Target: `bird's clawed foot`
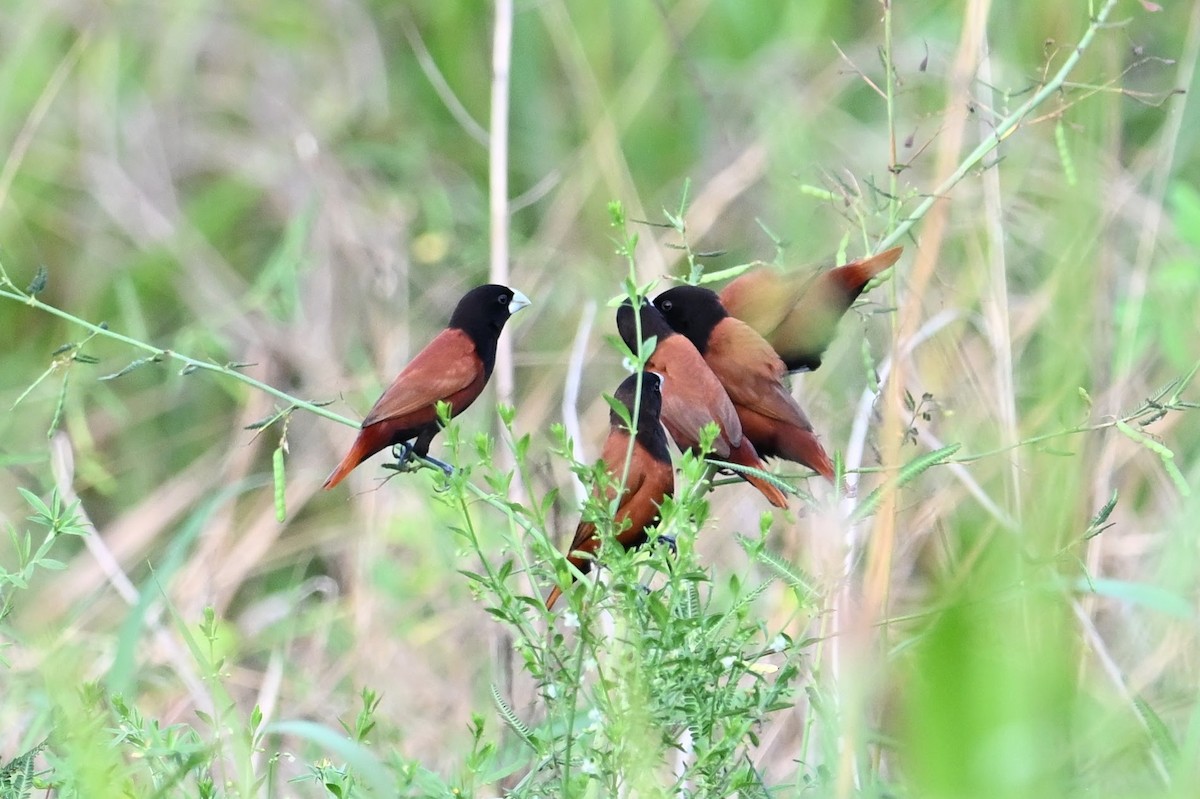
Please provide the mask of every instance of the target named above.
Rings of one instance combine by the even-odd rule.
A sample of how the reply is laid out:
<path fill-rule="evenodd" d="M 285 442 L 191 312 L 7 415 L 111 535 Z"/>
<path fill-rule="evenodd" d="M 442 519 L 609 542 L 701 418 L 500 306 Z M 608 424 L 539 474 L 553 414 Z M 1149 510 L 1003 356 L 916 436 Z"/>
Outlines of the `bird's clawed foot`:
<path fill-rule="evenodd" d="M 657 538 L 658 541 L 666 545 L 669 549 L 672 555 L 673 556 L 678 557 L 678 550 L 675 536 L 660 534 Z"/>
<path fill-rule="evenodd" d="M 385 465 L 383 467 L 400 473 L 416 471 L 423 466 L 431 466 L 440 469 L 448 477 L 453 475 L 454 470 L 450 465 L 438 459 L 428 455 L 418 455 L 410 442 L 402 442 L 393 446 L 393 455 L 396 459 L 395 463 Z"/>
<path fill-rule="evenodd" d="M 385 464 L 384 467 L 397 472 L 406 472 L 413 471 L 419 468 L 419 463 L 415 462 L 415 455 L 413 446 L 407 442 L 402 442 L 393 446 L 392 453 L 396 460 L 395 464 Z"/>

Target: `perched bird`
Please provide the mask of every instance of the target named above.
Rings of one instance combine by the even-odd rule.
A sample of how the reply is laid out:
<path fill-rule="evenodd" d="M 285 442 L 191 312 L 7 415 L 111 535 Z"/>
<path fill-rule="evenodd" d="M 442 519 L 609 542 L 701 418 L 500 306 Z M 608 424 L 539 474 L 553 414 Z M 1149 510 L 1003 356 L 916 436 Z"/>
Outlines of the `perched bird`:
<path fill-rule="evenodd" d="M 348 452 L 324 483 L 325 490 L 333 488 L 352 470 L 368 457 L 389 446 L 404 445 L 404 461 L 413 454 L 425 458 L 433 438 L 440 429 L 435 405 L 440 401 L 448 402 L 452 418 L 462 412 L 479 396 L 491 375 L 495 361 L 498 338 L 506 322 L 513 313 L 529 305 L 529 300 L 520 292 L 501 285 L 488 284 L 472 289 L 460 299 L 446 328 L 412 359 L 377 401 L 363 421 L 358 435 Z"/>
<path fill-rule="evenodd" d="M 660 312 L 652 305 L 645 301 L 636 317 L 631 304 L 627 300 L 617 310 L 617 330 L 627 346 L 635 353 L 639 351 L 637 321 L 640 317 L 641 341 L 656 337 L 656 347 L 646 366 L 664 376 L 661 419 L 668 432 L 682 451 L 699 447 L 701 429 L 710 422 L 718 424 L 719 432 L 713 444 L 715 458 L 765 471 L 765 466 L 751 441 L 743 433 L 743 428 L 729 395 L 691 342 L 674 331 Z M 785 509 L 788 505 L 786 495 L 774 484 L 756 476 L 740 474 L 776 506 Z"/>
<path fill-rule="evenodd" d="M 832 481 L 834 475 L 833 465 L 813 431 L 813 427 L 791 393 L 786 380 L 786 366 L 769 343 L 746 323 L 729 315 L 715 292 L 703 287 L 686 285 L 669 289 L 655 298 L 654 304 L 671 328 L 691 342 L 728 394 L 746 437 L 762 457 L 780 457 L 809 467 Z"/>
<path fill-rule="evenodd" d="M 820 366 L 822 355 L 834 338 L 838 322 L 871 279 L 897 261 L 903 248 L 896 247 L 867 258 L 815 274 L 799 273 L 786 274 L 768 267 L 761 267 L 745 273 L 727 284 L 720 293 L 721 302 L 730 315 L 744 321 L 768 341 L 781 358 L 789 371 L 815 370 Z"/>
<path fill-rule="evenodd" d="M 663 377 L 653 372 L 643 372 L 631 454 L 629 429 L 615 410 L 610 410 L 610 431 L 604 444 L 601 457 L 610 480 L 606 495 L 609 501 L 616 497 L 624 474 L 624 487 L 614 518 L 615 540 L 627 549 L 640 546 L 648 540 L 645 530 L 657 521 L 660 504 L 674 491 L 674 473 L 660 417 Z M 580 521 L 567 553 L 568 559 L 582 574 L 589 572 L 593 560 L 578 553 L 595 554 L 600 542 L 593 523 Z M 632 421 L 634 412 L 638 375 L 627 376 L 613 395 L 627 410 Z M 552 609 L 562 590 L 555 585 L 546 600 L 547 609 Z"/>

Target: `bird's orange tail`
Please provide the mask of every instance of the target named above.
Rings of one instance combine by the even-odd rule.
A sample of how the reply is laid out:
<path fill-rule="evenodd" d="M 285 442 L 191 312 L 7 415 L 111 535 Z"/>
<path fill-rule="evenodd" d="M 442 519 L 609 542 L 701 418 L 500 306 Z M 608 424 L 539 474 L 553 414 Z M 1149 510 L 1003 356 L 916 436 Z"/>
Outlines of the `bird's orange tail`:
<path fill-rule="evenodd" d="M 867 282 L 886 269 L 892 266 L 899 258 L 903 251 L 903 247 L 895 247 L 872 256 L 837 267 L 828 273 L 830 277 L 836 281 L 839 287 L 851 301 L 859 295 Z"/>
<path fill-rule="evenodd" d="M 809 430 L 794 426 L 786 429 L 785 434 L 780 436 L 778 443 L 780 456 L 786 459 L 808 467 L 832 482 L 835 477 L 834 465 L 815 434 Z"/>
<path fill-rule="evenodd" d="M 598 545 L 598 539 L 594 538 L 595 533 L 594 526 L 581 524 L 577 531 L 567 558 L 570 563 L 583 574 L 589 573 L 593 563 L 593 559 L 581 557 L 569 554 L 578 551 L 583 551 L 594 553 Z M 551 610 L 562 593 L 562 589 L 556 584 L 546 599 L 547 610 Z M 577 580 L 572 572 L 572 584 Z"/>
<path fill-rule="evenodd" d="M 767 467 L 759 457 L 753 445 L 749 440 L 744 438 L 739 446 L 731 450 L 727 460 L 732 463 L 765 471 Z M 773 506 L 788 509 L 788 501 L 786 495 L 775 485 L 769 481 L 753 475 L 740 473 L 740 476 L 761 492 Z"/>
<path fill-rule="evenodd" d="M 324 482 L 323 489 L 330 490 L 342 481 L 352 470 L 382 447 L 372 448 L 373 441 L 370 432 L 373 428 L 365 428 L 359 432 L 358 436 L 345 456 Z"/>

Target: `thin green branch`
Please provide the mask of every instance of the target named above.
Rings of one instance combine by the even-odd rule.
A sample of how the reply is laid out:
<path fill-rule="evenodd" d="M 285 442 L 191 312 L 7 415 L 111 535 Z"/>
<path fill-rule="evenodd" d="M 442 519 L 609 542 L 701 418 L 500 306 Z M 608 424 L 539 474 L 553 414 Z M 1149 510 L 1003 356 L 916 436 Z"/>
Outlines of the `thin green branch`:
<path fill-rule="evenodd" d="M 888 214 L 889 228 L 895 228 L 900 210 L 899 189 L 898 181 L 900 169 L 898 162 L 896 127 L 896 114 L 895 77 L 893 35 L 893 10 L 891 0 L 884 0 L 884 31 L 885 41 L 884 45 L 885 91 L 888 131 L 889 151 L 889 161 L 888 165 L 889 179 Z"/>
<path fill-rule="evenodd" d="M 358 427 L 359 423 L 317 404 L 297 398 L 285 392 L 249 376 L 235 368 L 195 359 L 173 350 L 160 348 L 110 329 L 104 324 L 95 324 L 39 300 L 34 296 L 21 292 L 5 277 L 0 277 L 7 288 L 0 288 L 0 297 L 18 301 L 82 327 L 94 335 L 103 336 L 149 353 L 158 358 L 170 358 L 183 364 L 187 370 L 202 370 L 220 374 L 265 392 L 296 407 L 351 427 Z"/>
<path fill-rule="evenodd" d="M 298 398 L 261 381 L 257 380 L 230 366 L 224 366 L 196 359 L 173 350 L 160 348 L 109 329 L 105 324 L 95 324 L 40 300 L 36 296 L 20 291 L 0 265 L 0 297 L 14 300 L 72 323 L 87 330 L 94 336 L 102 336 L 152 354 L 154 358 L 170 358 L 185 365 L 186 370 L 203 370 L 221 375 L 260 390 L 288 404 L 294 409 L 301 409 L 356 429 L 359 423 L 318 404 Z M 480 500 L 505 514 L 513 522 L 530 534 L 536 529 L 530 520 L 516 513 L 506 501 L 470 482 L 466 482 L 465 487 Z"/>
<path fill-rule="evenodd" d="M 877 251 L 882 251 L 902 240 L 916 223 L 922 219 L 938 199 L 942 198 L 1004 140 L 1016 130 L 1030 113 L 1063 87 L 1067 78 L 1074 69 L 1099 30 L 1104 27 L 1109 16 L 1119 0 L 1107 0 L 1099 11 L 1092 19 L 1086 31 L 1058 71 L 1044 86 L 1012 113 L 997 123 L 994 133 L 981 142 L 960 164 L 954 172 L 919 204 L 915 210 L 896 226 L 877 246 Z"/>
<path fill-rule="evenodd" d="M 1187 375 L 1171 382 L 1153 397 L 1149 398 L 1135 410 L 1097 423 L 1084 424 L 1032 436 L 1001 447 L 944 459 L 940 463 L 951 464 L 969 464 L 1029 446 L 1064 437 L 1132 425 L 1145 427 L 1173 411 L 1183 412 L 1200 409 L 1199 404 L 1181 399 L 1181 392 L 1200 369 L 1200 362 Z M 864 474 L 897 472 L 905 467 L 864 467 L 846 470 L 846 473 Z M 778 478 L 810 478 L 812 473 L 792 475 L 784 473 L 771 476 Z"/>

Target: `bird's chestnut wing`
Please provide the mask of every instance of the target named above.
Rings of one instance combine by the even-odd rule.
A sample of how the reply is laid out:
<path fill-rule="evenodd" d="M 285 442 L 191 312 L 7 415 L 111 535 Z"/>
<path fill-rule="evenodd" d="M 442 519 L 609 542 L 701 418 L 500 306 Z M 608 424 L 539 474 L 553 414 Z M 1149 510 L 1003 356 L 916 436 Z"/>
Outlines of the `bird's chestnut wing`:
<path fill-rule="evenodd" d="M 467 399 L 456 396 L 478 384 L 482 390 L 483 365 L 470 338 L 460 330 L 451 328 L 442 331 L 405 367 L 379 399 L 363 421 L 364 427 L 380 422 L 404 416 L 442 401 L 472 401 L 474 396 Z"/>

